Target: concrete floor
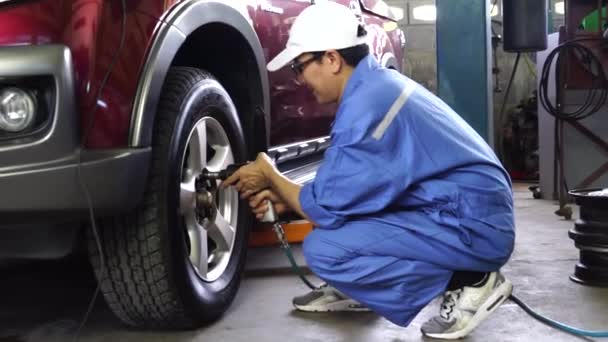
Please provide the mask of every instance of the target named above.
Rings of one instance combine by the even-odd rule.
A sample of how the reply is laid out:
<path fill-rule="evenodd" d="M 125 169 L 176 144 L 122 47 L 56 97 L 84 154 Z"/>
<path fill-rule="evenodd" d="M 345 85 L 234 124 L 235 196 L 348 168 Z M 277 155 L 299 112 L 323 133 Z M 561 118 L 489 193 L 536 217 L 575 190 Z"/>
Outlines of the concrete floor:
<path fill-rule="evenodd" d="M 437 301 L 422 311 L 409 328 L 401 328 L 372 313 L 328 314 L 307 314 L 294 311 L 290 303 L 292 296 L 307 291 L 298 278 L 285 272 L 276 272 L 287 266 L 278 250 L 256 249 L 251 254 L 258 261 L 248 264 L 248 274 L 235 301 L 225 316 L 213 325 L 195 331 L 181 332 L 142 332 L 126 328 L 115 319 L 102 301 L 98 302 L 79 340 L 92 342 L 111 341 L 147 342 L 174 341 L 369 341 L 424 341 L 418 329 L 424 321 L 437 312 Z M 534 200 L 526 185 L 520 184 L 515 186 L 516 198 L 516 216 L 518 232 L 515 253 L 503 271 L 514 284 L 514 293 L 530 305 L 553 318 L 572 325 L 594 330 L 608 330 L 608 289 L 588 287 L 574 283 L 568 279 L 578 258 L 578 252 L 566 234 L 573 224 L 554 215 L 555 205 L 552 201 Z M 88 265 L 76 260 L 3 266 L 0 284 L 0 341 L 39 342 L 71 341 L 80 317 L 84 312 L 95 285 Z M 464 341 L 577 341 L 582 339 L 552 329 L 531 319 L 512 302 L 506 302 Z"/>

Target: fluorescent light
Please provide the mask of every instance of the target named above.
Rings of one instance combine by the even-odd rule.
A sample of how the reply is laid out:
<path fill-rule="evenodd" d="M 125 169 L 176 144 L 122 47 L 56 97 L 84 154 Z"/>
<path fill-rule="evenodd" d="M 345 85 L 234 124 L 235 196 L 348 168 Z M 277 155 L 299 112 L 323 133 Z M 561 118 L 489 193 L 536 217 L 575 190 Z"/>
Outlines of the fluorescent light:
<path fill-rule="evenodd" d="M 424 5 L 413 8 L 413 12 L 412 12 L 414 19 L 424 21 L 436 21 L 436 7 L 433 5 Z"/>
<path fill-rule="evenodd" d="M 499 14 L 499 10 L 498 5 L 492 5 L 491 8 L 491 16 L 493 17 L 498 15 Z"/>
<path fill-rule="evenodd" d="M 555 3 L 555 8 L 554 8 L 556 13 L 559 14 L 564 15 L 565 13 L 564 1 L 560 1 L 560 2 Z"/>

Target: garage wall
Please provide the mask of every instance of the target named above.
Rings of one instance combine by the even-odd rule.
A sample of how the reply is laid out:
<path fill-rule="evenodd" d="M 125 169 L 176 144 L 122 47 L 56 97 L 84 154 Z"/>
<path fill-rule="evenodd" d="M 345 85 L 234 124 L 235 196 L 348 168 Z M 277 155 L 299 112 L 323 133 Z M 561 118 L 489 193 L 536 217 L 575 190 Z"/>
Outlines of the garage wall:
<path fill-rule="evenodd" d="M 399 24 L 406 36 L 406 46 L 405 51 L 406 57 L 404 63 L 404 73 L 413 79 L 422 84 L 432 91 L 436 93 L 436 34 L 434 22 L 426 22 L 416 21 L 413 17 L 411 11 L 418 6 L 428 4 L 435 4 L 435 0 L 385 0 L 391 6 L 403 8 L 404 12 L 404 17 Z M 499 81 L 500 87 L 506 89 L 510 71 L 515 58 L 515 54 L 505 53 L 499 47 L 497 55 L 498 57 L 498 67 L 500 68 Z M 521 98 L 521 93 L 529 90 L 529 85 L 534 87 L 534 79 L 530 76 L 527 68 L 523 68 L 516 74 L 514 98 Z M 497 33 L 501 34 L 502 29 L 499 24 L 493 24 Z M 500 16 L 492 18 L 501 22 Z M 495 100 L 502 101 L 502 97 L 498 96 Z"/>
<path fill-rule="evenodd" d="M 435 4 L 435 0 L 385 0 L 389 5 L 403 9 L 404 17 L 399 23 L 406 36 L 406 41 L 404 67 L 404 73 L 436 94 L 437 89 L 436 46 L 436 31 L 434 22 L 424 22 L 416 21 L 411 14 L 414 7 L 427 4 Z M 535 68 L 535 54 L 528 54 L 527 58 L 521 58 L 507 104 L 506 111 L 518 105 L 521 100 L 530 97 L 536 88 Z M 495 77 L 491 78 L 493 86 L 501 91 L 494 91 L 494 100 L 495 132 L 500 131 L 497 117 L 503 102 L 516 54 L 504 52 L 500 43 L 496 53 L 499 71 L 497 87 Z M 502 14 L 501 1 L 497 0 L 498 14 L 492 18 L 494 31 L 502 36 Z M 562 15 L 552 14 L 553 20 L 552 31 L 557 31 L 560 25 L 565 21 Z M 562 0 L 550 0 L 550 6 L 554 9 L 554 3 Z M 489 0 L 492 4 L 495 0 Z"/>
<path fill-rule="evenodd" d="M 405 54 L 407 55 L 404 61 L 404 73 L 424 86 L 435 93 L 437 89 L 436 64 L 436 32 L 434 23 L 416 23 L 411 17 L 410 13 L 411 9 L 421 4 L 435 4 L 434 0 L 425 1 L 417 0 L 384 0 L 391 6 L 402 8 L 404 12 L 404 16 L 399 25 L 404 32 L 406 37 L 406 41 Z"/>

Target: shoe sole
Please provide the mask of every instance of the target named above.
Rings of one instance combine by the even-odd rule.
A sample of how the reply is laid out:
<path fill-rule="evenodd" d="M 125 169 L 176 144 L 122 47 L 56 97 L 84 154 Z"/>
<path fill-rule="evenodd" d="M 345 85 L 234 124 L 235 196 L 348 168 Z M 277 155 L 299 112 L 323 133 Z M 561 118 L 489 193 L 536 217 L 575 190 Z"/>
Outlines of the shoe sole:
<path fill-rule="evenodd" d="M 293 304 L 295 308 L 300 311 L 309 312 L 343 312 L 347 311 L 352 312 L 367 312 L 372 311 L 368 308 L 360 305 L 348 300 L 334 302 L 323 306 L 315 305 L 301 305 Z"/>
<path fill-rule="evenodd" d="M 509 297 L 512 292 L 512 283 L 507 279 L 498 287 L 498 291 L 495 291 L 480 307 L 465 328 L 454 332 L 444 334 L 426 333 L 423 335 L 433 338 L 450 340 L 457 339 L 461 339 L 465 337 L 502 304 Z"/>

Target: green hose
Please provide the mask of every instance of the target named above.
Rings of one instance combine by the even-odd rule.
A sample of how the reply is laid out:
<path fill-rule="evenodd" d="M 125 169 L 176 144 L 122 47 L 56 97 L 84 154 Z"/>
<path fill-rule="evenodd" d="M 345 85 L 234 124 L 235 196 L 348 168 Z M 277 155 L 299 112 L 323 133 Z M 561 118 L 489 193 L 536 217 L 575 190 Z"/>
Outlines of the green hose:
<path fill-rule="evenodd" d="M 283 250 L 289 261 L 292 269 L 294 273 L 298 275 L 303 282 L 312 290 L 318 289 L 318 287 L 313 285 L 305 276 L 303 271 L 298 267 L 292 252 L 289 244 L 285 238 L 284 230 L 282 226 L 279 222 L 274 222 L 273 228 L 281 244 L 281 249 Z"/>
<path fill-rule="evenodd" d="M 514 295 L 510 295 L 509 299 L 516 303 L 519 306 L 527 313 L 534 318 L 543 323 L 549 326 L 565 332 L 579 336 L 596 337 L 608 337 L 608 331 L 592 331 L 584 330 L 574 327 L 565 324 L 554 320 L 540 314 L 536 312 L 532 309 L 526 304 Z"/>

